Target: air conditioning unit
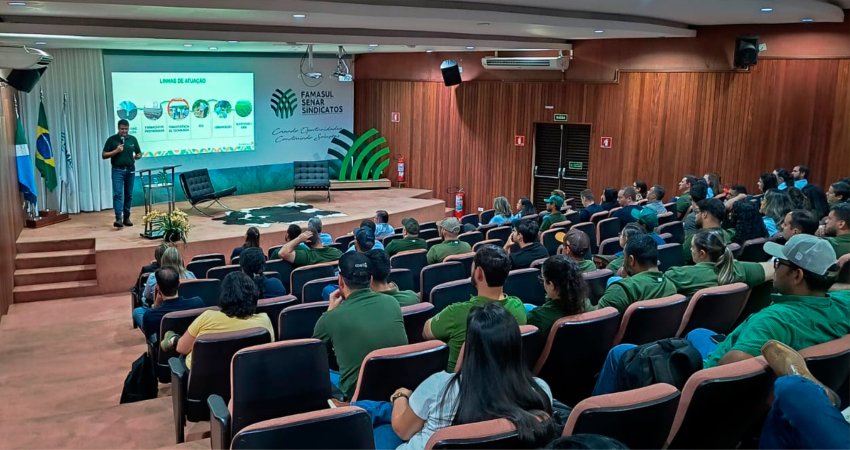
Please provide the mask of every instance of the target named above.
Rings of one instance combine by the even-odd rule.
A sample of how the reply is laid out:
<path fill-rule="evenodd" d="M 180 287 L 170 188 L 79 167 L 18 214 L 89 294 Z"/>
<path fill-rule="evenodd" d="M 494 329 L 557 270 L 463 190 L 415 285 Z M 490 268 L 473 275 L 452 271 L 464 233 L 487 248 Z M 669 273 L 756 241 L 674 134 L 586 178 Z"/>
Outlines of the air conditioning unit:
<path fill-rule="evenodd" d="M 482 64 L 485 69 L 498 70 L 555 70 L 566 71 L 568 68 L 572 52 L 570 49 L 570 56 L 561 55 L 553 57 L 503 57 L 495 56 L 482 58 Z"/>

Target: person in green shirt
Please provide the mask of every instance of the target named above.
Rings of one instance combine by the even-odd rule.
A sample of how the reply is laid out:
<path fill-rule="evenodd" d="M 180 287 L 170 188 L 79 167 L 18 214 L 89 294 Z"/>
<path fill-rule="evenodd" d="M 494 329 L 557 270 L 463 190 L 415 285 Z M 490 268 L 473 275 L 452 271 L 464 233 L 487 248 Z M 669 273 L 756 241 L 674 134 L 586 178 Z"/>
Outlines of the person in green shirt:
<path fill-rule="evenodd" d="M 443 261 L 447 256 L 471 252 L 471 246 L 466 242 L 458 240 L 458 236 L 461 232 L 462 227 L 459 220 L 454 217 L 449 217 L 438 223 L 438 229 L 443 240 L 443 242 L 435 245 L 426 253 L 427 264 L 434 264 Z"/>
<path fill-rule="evenodd" d="M 450 349 L 447 371 L 452 373 L 466 336 L 467 316 L 473 307 L 494 303 L 501 305 L 516 319 L 519 325 L 526 325 L 526 312 L 522 301 L 517 297 L 505 295 L 503 291 L 504 284 L 512 267 L 510 259 L 503 249 L 494 245 L 485 245 L 478 249 L 473 260 L 471 281 L 478 293 L 465 302 L 455 303 L 447 307 L 424 324 L 423 336 L 427 339 L 438 339 L 447 343 Z"/>
<path fill-rule="evenodd" d="M 696 216 L 696 225 L 698 230 L 715 230 L 722 233 L 725 242 L 732 242 L 734 237 L 734 230 L 726 230 L 722 228 L 722 223 L 725 217 L 726 212 L 725 207 L 721 201 L 716 199 L 711 198 L 700 201 L 698 204 L 699 211 Z M 682 248 L 684 259 L 687 264 L 693 264 L 694 262 L 691 252 L 691 243 L 695 234 L 686 235 Z"/>
<path fill-rule="evenodd" d="M 683 177 L 678 186 L 682 193 L 676 200 L 676 207 L 677 217 L 681 220 L 687 212 L 691 205 L 691 199 L 690 190 L 692 186 L 698 179 L 692 175 L 687 175 Z"/>
<path fill-rule="evenodd" d="M 336 374 L 331 374 L 332 383 L 339 386 L 346 399 L 350 399 L 354 393 L 362 361 L 373 350 L 408 344 L 400 306 L 396 300 L 388 295 L 375 292 L 370 289 L 371 271 L 369 260 L 364 254 L 353 252 L 342 256 L 339 261 L 338 289 L 331 294 L 328 309 L 319 319 L 314 328 L 313 337 L 321 340 L 333 350 L 339 367 L 339 380 Z"/>
<path fill-rule="evenodd" d="M 402 229 L 403 239 L 394 239 L 386 246 L 385 251 L 390 257 L 402 251 L 422 249 L 427 249 L 427 245 L 426 241 L 418 237 L 420 229 L 418 221 L 414 218 L 404 218 L 402 221 L 403 231 Z"/>
<path fill-rule="evenodd" d="M 555 223 L 561 222 L 566 220 L 566 218 L 561 212 L 561 208 L 563 207 L 564 201 L 563 197 L 553 194 L 545 200 L 548 214 L 543 219 L 539 230 L 541 233 L 547 230 Z"/>
<path fill-rule="evenodd" d="M 621 248 L 625 248 L 631 238 L 637 236 L 646 234 L 646 231 L 638 223 L 632 223 L 626 225 L 620 233 L 619 237 L 619 241 Z M 605 268 L 614 272 L 615 276 L 621 277 L 625 277 L 627 274 L 622 270 L 624 262 L 623 250 L 615 254 L 610 256 L 611 260 L 606 257 L 601 258 L 608 261 Z"/>
<path fill-rule="evenodd" d="M 291 263 L 297 267 L 339 260 L 342 255 L 341 251 L 333 247 L 324 247 L 319 237 L 319 233 L 314 228 L 308 224 L 307 230 L 303 231 L 299 236 L 286 242 L 280 249 L 278 253 L 278 257 Z M 309 248 L 305 249 L 299 247 L 301 243 L 306 243 Z"/>
<path fill-rule="evenodd" d="M 702 355 L 704 369 L 732 363 L 761 355 L 761 347 L 770 340 L 776 340 L 798 351 L 804 348 L 834 340 L 850 333 L 850 291 L 828 292 L 837 278 L 838 268 L 835 254 L 828 242 L 810 235 L 801 234 L 793 236 L 784 246 L 770 241 L 764 244 L 764 251 L 774 257 L 775 275 L 773 279 L 773 287 L 779 293 L 772 296 L 773 304 L 751 315 L 727 336 L 719 336 L 713 331 L 700 328 L 690 332 L 686 337 Z M 620 360 L 627 351 L 636 347 L 632 344 L 620 344 L 610 350 L 597 381 L 594 396 L 618 391 L 617 381 Z"/>
<path fill-rule="evenodd" d="M 562 244 L 559 248 L 559 253 L 573 260 L 578 267 L 581 273 L 597 270 L 596 264 L 591 260 L 586 259 L 590 249 L 590 237 L 584 232 L 577 229 L 570 229 L 567 233 L 559 232 L 555 234 L 555 239 Z"/>
<path fill-rule="evenodd" d="M 824 229 L 825 240 L 829 242 L 836 254 L 839 258 L 844 255 L 850 253 L 850 203 L 840 203 L 833 206 L 826 218 Z"/>
<path fill-rule="evenodd" d="M 541 268 L 541 278 L 546 294 L 546 298 L 544 304 L 531 310 L 527 316 L 527 323 L 536 326 L 544 337 L 548 336 L 553 324 L 560 318 L 583 313 L 592 308 L 587 299 L 588 288 L 581 274 L 581 270 L 574 260 L 564 255 L 555 255 L 546 259 Z"/>
<path fill-rule="evenodd" d="M 658 256 L 657 246 L 652 238 L 645 234 L 631 238 L 624 249 L 624 270 L 629 276 L 609 285 L 605 292 L 598 302 L 597 309 L 611 306 L 616 308 L 622 315 L 630 304 L 640 301 L 665 297 L 676 293 L 676 288 L 674 284 L 663 277 L 657 266 Z"/>
<path fill-rule="evenodd" d="M 371 271 L 371 289 L 376 292 L 388 295 L 396 299 L 401 307 L 408 306 L 421 302 L 418 294 L 410 290 L 400 290 L 396 284 L 388 281 L 391 271 L 391 266 L 390 259 L 384 251 L 377 249 L 373 249 L 364 253 L 369 260 Z"/>
<path fill-rule="evenodd" d="M 736 261 L 721 232 L 714 230 L 702 230 L 693 237 L 691 245 L 692 257 L 696 264 L 692 266 L 673 267 L 664 273 L 664 277 L 670 281 L 676 286 L 677 292 L 686 296 L 691 296 L 701 289 L 740 282 L 746 283 L 751 288 L 773 279 L 773 263 L 757 263 Z"/>
<path fill-rule="evenodd" d="M 129 120 L 122 119 L 117 122 L 117 134 L 110 136 L 104 144 L 102 151 L 102 159 L 110 159 L 113 197 L 113 206 L 115 217 L 114 228 L 120 228 L 133 225 L 130 219 L 135 166 L 135 161 L 142 157 L 142 151 L 136 138 L 129 134 Z"/>

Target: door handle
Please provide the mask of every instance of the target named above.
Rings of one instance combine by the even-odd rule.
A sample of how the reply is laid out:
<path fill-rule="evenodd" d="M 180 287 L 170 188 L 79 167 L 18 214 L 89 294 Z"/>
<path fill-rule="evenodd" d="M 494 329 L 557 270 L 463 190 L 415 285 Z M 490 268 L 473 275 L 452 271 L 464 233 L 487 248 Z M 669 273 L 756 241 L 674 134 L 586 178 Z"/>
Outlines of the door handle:
<path fill-rule="evenodd" d="M 538 166 L 535 165 L 533 169 L 533 176 L 537 176 L 538 172 Z"/>
<path fill-rule="evenodd" d="M 563 178 L 564 174 L 564 169 L 562 166 L 560 169 L 559 167 L 558 176 L 561 178 Z"/>

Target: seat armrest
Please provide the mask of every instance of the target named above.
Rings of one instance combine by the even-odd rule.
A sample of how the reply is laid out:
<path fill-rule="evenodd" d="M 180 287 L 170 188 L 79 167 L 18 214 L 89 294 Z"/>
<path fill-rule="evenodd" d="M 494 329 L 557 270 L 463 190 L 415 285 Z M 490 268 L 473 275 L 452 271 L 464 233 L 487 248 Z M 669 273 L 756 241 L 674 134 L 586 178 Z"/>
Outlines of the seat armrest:
<path fill-rule="evenodd" d="M 212 450 L 225 450 L 230 448 L 231 433 L 230 416 L 230 412 L 222 397 L 214 394 L 208 397 L 207 402 L 210 412 L 210 428 L 211 446 Z"/>
<path fill-rule="evenodd" d="M 185 423 L 185 405 L 187 393 L 188 370 L 183 359 L 172 357 L 168 361 L 171 372 L 172 397 L 175 432 L 176 443 L 179 444 L 185 441 L 184 429 Z"/>

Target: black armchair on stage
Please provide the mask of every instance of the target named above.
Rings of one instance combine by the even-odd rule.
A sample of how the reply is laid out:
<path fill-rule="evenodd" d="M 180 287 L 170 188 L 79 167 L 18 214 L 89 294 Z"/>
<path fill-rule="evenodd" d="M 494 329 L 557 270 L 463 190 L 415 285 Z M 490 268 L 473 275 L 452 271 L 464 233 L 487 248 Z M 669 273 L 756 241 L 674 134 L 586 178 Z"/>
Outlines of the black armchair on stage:
<path fill-rule="evenodd" d="M 209 217 L 209 215 L 197 207 L 198 203 L 211 202 L 217 203 L 224 208 L 230 210 L 230 208 L 220 202 L 220 199 L 232 195 L 236 192 L 236 187 L 231 187 L 217 192 L 213 187 L 207 168 L 180 173 L 180 179 L 181 185 L 186 197 L 194 209 Z"/>
<path fill-rule="evenodd" d="M 297 203 L 297 194 L 298 190 L 327 190 L 328 201 L 330 202 L 330 184 L 329 165 L 327 160 L 321 161 L 294 161 L 294 168 L 293 184 L 294 192 L 294 198 Z"/>

